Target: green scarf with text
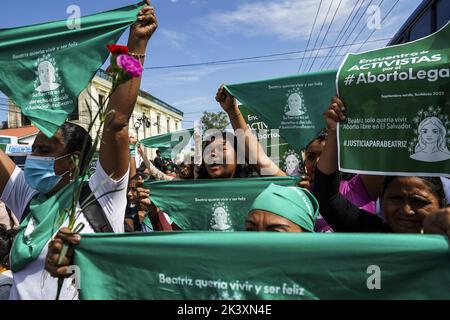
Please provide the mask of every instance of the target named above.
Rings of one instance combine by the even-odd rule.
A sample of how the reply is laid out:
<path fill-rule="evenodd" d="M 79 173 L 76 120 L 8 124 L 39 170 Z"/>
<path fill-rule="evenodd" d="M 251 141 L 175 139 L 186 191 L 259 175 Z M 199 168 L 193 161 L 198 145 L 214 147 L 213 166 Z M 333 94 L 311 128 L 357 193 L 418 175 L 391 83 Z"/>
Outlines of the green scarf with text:
<path fill-rule="evenodd" d="M 305 74 L 246 83 L 227 85 L 226 89 L 255 114 L 259 119 L 267 124 L 270 129 L 278 129 L 280 134 L 288 143 L 294 147 L 294 151 L 298 152 L 308 144 L 325 126 L 323 119 L 323 113 L 329 105 L 332 96 L 336 95 L 335 81 L 336 77 L 336 70 Z"/>
<path fill-rule="evenodd" d="M 268 232 L 236 232 L 228 233 L 206 232 L 155 232 L 157 233 L 111 235 L 101 234 L 83 235 L 80 245 L 75 248 L 74 262 L 80 269 L 80 299 L 112 299 L 116 300 L 141 299 L 174 300 L 197 299 L 201 300 L 318 299 L 450 299 L 450 251 L 447 237 L 432 235 L 284 233 Z"/>
<path fill-rule="evenodd" d="M 260 193 L 272 183 L 283 186 L 297 186 L 299 178 L 289 177 L 257 177 L 259 178 L 213 179 L 185 180 L 159 181 L 144 184 L 144 188 L 150 189 L 150 198 L 155 205 L 170 216 L 174 223 L 184 230 L 237 231 L 244 230 L 246 217 L 253 202 Z"/>
<path fill-rule="evenodd" d="M 0 30 L 0 90 L 7 95 L 36 126 L 50 138 L 64 122 L 78 104 L 78 96 L 88 84 L 110 54 L 105 45 L 115 43 L 124 31 L 136 20 L 136 16 L 142 3 L 80 18 L 80 28 L 69 28 L 66 20 L 8 29 Z"/>
<path fill-rule="evenodd" d="M 75 183 L 71 183 L 66 186 L 49 198 L 44 194 L 41 193 L 31 200 L 29 208 L 29 213 L 20 224 L 19 229 L 12 246 L 10 256 L 12 271 L 16 272 L 22 269 L 29 263 L 35 260 L 41 253 L 43 249 L 52 236 L 57 232 L 66 218 L 62 216 L 64 209 L 69 209 L 72 201 Z"/>

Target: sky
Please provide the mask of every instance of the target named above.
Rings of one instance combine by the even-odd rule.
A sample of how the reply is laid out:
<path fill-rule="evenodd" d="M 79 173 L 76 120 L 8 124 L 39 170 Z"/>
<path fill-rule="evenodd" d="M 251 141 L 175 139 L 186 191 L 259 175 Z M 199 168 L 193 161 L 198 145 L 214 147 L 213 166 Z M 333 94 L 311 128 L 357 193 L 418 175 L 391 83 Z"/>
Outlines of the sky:
<path fill-rule="evenodd" d="M 359 52 L 383 47 L 423 0 L 193 0 L 155 0 L 151 2 L 155 9 L 159 26 L 148 46 L 142 88 L 185 113 L 183 128 L 191 127 L 201 116 L 203 111 L 220 111 L 220 107 L 214 99 L 218 87 L 223 84 L 248 82 L 328 69 L 337 69 L 347 52 Z M 23 0 L 19 2 L 2 0 L 0 14 L 0 29 L 64 19 L 68 18 L 67 8 L 72 5 L 80 6 L 81 16 L 117 8 L 139 2 L 126 0 L 43 0 L 37 1 Z M 245 59 L 231 62 L 197 65 L 201 63 Z M 126 45 L 128 30 L 118 42 Z M 4 96 L 0 94 L 0 109 L 4 109 Z M 6 120 L 6 113 L 0 110 L 0 120 Z M 373 29 L 379 13 L 379 29 Z M 259 59 L 246 59 L 260 56 L 267 56 Z M 172 67 L 191 64 L 195 66 L 181 67 Z M 331 51 L 332 46 L 339 46 Z"/>

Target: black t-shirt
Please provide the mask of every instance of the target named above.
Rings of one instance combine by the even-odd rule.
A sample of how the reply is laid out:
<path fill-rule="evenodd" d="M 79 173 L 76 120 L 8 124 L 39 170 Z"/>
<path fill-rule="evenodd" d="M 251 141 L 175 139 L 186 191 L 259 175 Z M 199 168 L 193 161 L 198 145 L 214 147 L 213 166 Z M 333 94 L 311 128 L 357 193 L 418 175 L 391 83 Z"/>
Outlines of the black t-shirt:
<path fill-rule="evenodd" d="M 339 172 L 329 175 L 325 175 L 316 167 L 313 185 L 313 193 L 319 203 L 320 211 L 322 216 L 335 232 L 360 232 L 389 233 L 393 232 L 389 225 L 383 221 L 380 217 L 361 209 L 350 202 L 339 193 L 339 185 L 340 183 Z"/>
<path fill-rule="evenodd" d="M 155 157 L 154 161 L 155 167 L 159 169 L 161 171 L 163 171 L 164 167 L 164 160 L 160 157 L 156 156 L 158 157 Z"/>

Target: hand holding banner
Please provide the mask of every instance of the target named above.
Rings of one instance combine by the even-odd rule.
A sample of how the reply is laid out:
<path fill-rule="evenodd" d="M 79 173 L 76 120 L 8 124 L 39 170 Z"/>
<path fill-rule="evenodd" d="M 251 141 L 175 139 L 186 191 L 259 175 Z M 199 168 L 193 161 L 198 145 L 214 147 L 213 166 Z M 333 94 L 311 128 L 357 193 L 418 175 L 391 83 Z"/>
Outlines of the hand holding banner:
<path fill-rule="evenodd" d="M 289 144 L 295 148 L 294 152 L 299 152 L 303 148 L 321 131 L 324 126 L 322 115 L 323 111 L 329 103 L 329 98 L 335 95 L 336 91 L 335 86 L 336 70 L 317 73 L 298 75 L 282 78 L 265 80 L 261 81 L 238 84 L 228 85 L 225 88 L 253 113 L 258 116 L 259 120 L 264 122 L 272 129 L 278 129 L 281 135 Z"/>
<path fill-rule="evenodd" d="M 81 28 L 68 28 L 65 20 L 16 28 L 0 30 L 0 90 L 4 92 L 39 129 L 48 136 L 52 136 L 65 121 L 78 103 L 78 96 L 110 54 L 105 45 L 115 43 L 126 29 L 135 22 L 137 14 L 142 3 L 81 18 Z"/>
<path fill-rule="evenodd" d="M 272 183 L 284 186 L 297 186 L 299 179 L 292 177 L 261 177 L 256 178 L 216 179 L 183 180 L 159 181 L 144 184 L 144 188 L 150 189 L 151 199 L 154 204 L 170 216 L 173 221 L 183 230 L 242 231 L 245 227 L 245 219 L 252 203 L 261 192 Z"/>
<path fill-rule="evenodd" d="M 447 237 L 432 235 L 329 234 L 261 232 L 239 232 L 227 233 L 205 232 L 156 232 L 144 234 L 105 235 L 99 234 L 85 235 L 75 250 L 75 264 L 81 268 L 80 299 L 102 299 L 123 300 L 128 299 L 193 300 L 261 300 L 265 299 L 284 300 L 341 299 L 449 299 L 450 263 Z M 123 271 L 131 268 L 134 272 Z"/>

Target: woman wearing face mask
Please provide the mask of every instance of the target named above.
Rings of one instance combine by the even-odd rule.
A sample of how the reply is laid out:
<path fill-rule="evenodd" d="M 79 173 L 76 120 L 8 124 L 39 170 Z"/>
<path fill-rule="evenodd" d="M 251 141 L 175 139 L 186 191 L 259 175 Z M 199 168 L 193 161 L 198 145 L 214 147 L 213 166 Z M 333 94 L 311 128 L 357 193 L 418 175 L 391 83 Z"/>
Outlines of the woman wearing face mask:
<path fill-rule="evenodd" d="M 91 141 L 86 130 L 77 125 L 65 123 L 52 138 L 47 138 L 42 132 L 38 134 L 33 145 L 32 155 L 27 158 L 24 173 L 0 150 L 0 189 L 1 199 L 17 216 L 21 223 L 12 247 L 10 258 L 14 281 L 11 291 L 10 299 L 56 299 L 57 280 L 44 271 L 44 265 L 53 276 L 68 276 L 67 268 L 74 250 L 70 248 L 60 268 L 57 264 L 64 237 L 70 244 L 77 244 L 80 239 L 79 235 L 71 233 L 66 227 L 57 233 L 59 227 L 68 226 L 68 219 L 61 222 L 60 216 L 66 208 L 70 209 L 74 191 L 73 176 L 75 168 L 74 157 L 80 157 L 83 142 L 87 140 L 87 146 L 91 146 Z M 97 227 L 88 217 L 85 210 L 78 215 L 75 225 L 84 224 L 83 232 L 90 233 L 107 229 L 116 232 L 123 232 L 129 164 L 128 123 L 136 102 L 140 84 L 140 78 L 133 78 L 120 85 L 113 94 L 107 107 L 108 114 L 102 136 L 97 167 L 88 184 L 103 212 L 105 224 Z M 157 26 L 153 8 L 146 6 L 140 10 L 136 23 L 131 27 L 128 42 L 129 51 L 141 57 L 142 63 L 148 41 Z M 61 289 L 60 299 L 77 299 L 78 291 L 72 285 L 70 280 L 65 280 Z M 48 256 L 47 245 L 50 241 Z M 79 159 L 82 164 L 86 159 Z M 49 241 L 55 236 L 55 240 Z"/>
<path fill-rule="evenodd" d="M 345 108 L 340 98 L 334 97 L 330 106 L 324 114 L 328 129 L 328 133 L 325 146 L 316 168 L 313 188 L 313 192 L 319 202 L 322 215 L 335 232 L 384 232 L 407 233 L 437 233 L 450 234 L 450 208 L 446 207 L 445 196 L 440 178 L 414 177 L 400 177 L 394 176 L 386 177 L 382 188 L 381 205 L 387 221 L 354 205 L 339 193 L 339 176 L 337 164 L 337 122 L 345 120 Z"/>

